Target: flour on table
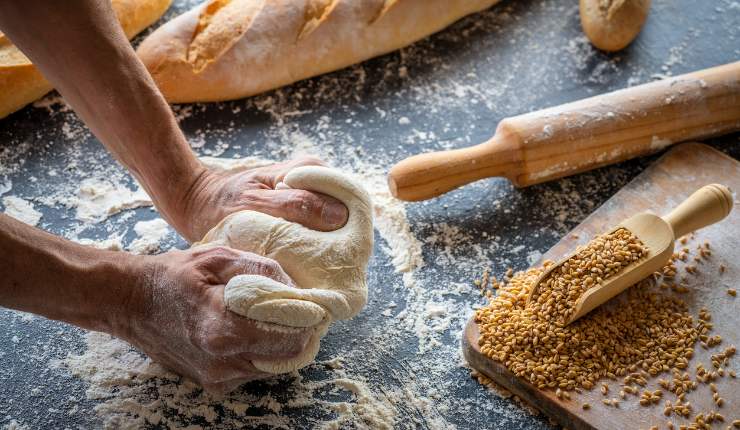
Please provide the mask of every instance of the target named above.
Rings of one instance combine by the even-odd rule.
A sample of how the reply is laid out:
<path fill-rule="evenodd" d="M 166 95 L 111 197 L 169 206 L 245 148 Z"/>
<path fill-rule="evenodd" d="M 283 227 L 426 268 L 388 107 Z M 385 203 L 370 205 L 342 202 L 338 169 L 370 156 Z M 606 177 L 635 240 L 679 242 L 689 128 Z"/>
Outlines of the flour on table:
<path fill-rule="evenodd" d="M 159 217 L 154 219 L 146 221 L 140 221 L 136 223 L 134 227 L 137 236 L 129 245 L 128 250 L 136 254 L 151 254 L 160 250 L 160 242 L 170 231 L 168 223 Z"/>
<path fill-rule="evenodd" d="M 0 181 L 0 196 L 8 192 L 12 189 L 12 183 L 13 182 L 8 179 L 3 179 L 5 180 Z"/>
<path fill-rule="evenodd" d="M 2 202 L 5 207 L 4 213 L 20 221 L 32 226 L 36 226 L 42 217 L 41 213 L 35 209 L 32 203 L 17 196 L 7 196 L 2 198 Z"/>
<path fill-rule="evenodd" d="M 200 387 L 166 370 L 134 349 L 127 343 L 102 333 L 90 332 L 85 335 L 88 348 L 82 355 L 72 355 L 61 361 L 54 362 L 55 367 L 68 369 L 74 376 L 81 378 L 90 384 L 86 394 L 89 399 L 102 401 L 94 410 L 105 418 L 104 429 L 137 429 L 147 425 L 159 425 L 172 428 L 188 426 L 180 419 L 198 419 L 206 422 L 209 428 L 230 428 L 261 425 L 276 428 L 293 428 L 298 424 L 295 419 L 282 414 L 283 410 L 290 408 L 319 407 L 336 415 L 328 419 L 303 417 L 318 428 L 339 428 L 346 423 L 364 423 L 365 428 L 392 429 L 398 412 L 391 401 L 382 395 L 378 396 L 368 388 L 367 382 L 350 377 L 347 371 L 333 359 L 311 365 L 325 370 L 329 374 L 322 379 L 308 380 L 296 373 L 283 377 L 294 381 L 285 390 L 279 392 L 280 400 L 270 394 L 258 396 L 238 391 L 222 396 L 215 396 L 203 391 Z M 330 392 L 339 397 L 329 400 L 316 397 L 321 392 Z M 216 408 L 229 412 L 228 421 L 222 422 Z M 168 411 L 178 411 L 175 415 L 164 412 Z"/>
<path fill-rule="evenodd" d="M 21 423 L 14 419 L 8 423 L 4 425 L 3 426 L 0 430 L 30 430 L 33 429 L 29 426 Z"/>
<path fill-rule="evenodd" d="M 138 187 L 132 190 L 123 185 L 96 178 L 92 178 L 83 181 L 79 188 L 77 198 L 71 202 L 76 208 L 76 219 L 87 222 L 99 222 L 123 210 L 152 205 L 152 201 L 143 189 Z"/>
<path fill-rule="evenodd" d="M 97 240 L 86 238 L 77 238 L 73 240 L 80 244 L 93 247 L 97 249 L 115 251 L 119 251 L 123 250 L 122 237 L 120 236 L 112 236 L 105 239 Z"/>

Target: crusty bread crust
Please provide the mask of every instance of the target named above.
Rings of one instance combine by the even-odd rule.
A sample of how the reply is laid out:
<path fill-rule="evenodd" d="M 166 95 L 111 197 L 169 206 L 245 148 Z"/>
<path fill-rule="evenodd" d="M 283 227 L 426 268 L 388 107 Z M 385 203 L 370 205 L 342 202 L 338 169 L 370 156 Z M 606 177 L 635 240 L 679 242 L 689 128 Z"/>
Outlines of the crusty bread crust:
<path fill-rule="evenodd" d="M 31 63 L 12 43 L 8 38 L 0 33 L 0 118 L 4 117 L 51 91 L 52 87 Z"/>
<path fill-rule="evenodd" d="M 0 33 L 0 119 L 22 108 L 28 104 L 40 98 L 53 89 L 52 85 L 48 82 L 30 61 L 7 37 Z M 137 34 L 160 18 L 170 5 L 171 0 L 110 0 L 125 33 L 129 39 Z"/>
<path fill-rule="evenodd" d="M 172 20 L 155 31 L 142 43 L 137 51 L 167 99 L 172 102 L 221 101 L 251 96 L 310 77 L 336 70 L 399 49 L 440 30 L 464 16 L 494 5 L 499 0 L 209 0 L 204 4 Z"/>

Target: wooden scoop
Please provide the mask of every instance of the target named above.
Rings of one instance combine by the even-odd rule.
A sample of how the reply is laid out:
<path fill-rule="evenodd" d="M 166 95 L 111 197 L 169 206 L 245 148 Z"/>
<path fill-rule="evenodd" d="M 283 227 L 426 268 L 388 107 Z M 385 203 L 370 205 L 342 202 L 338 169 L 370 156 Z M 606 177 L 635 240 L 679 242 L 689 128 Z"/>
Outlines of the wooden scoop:
<path fill-rule="evenodd" d="M 625 220 L 613 229 L 625 228 L 642 241 L 649 251 L 645 257 L 623 268 L 620 272 L 606 280 L 600 285 L 586 290 L 576 302 L 574 311 L 567 323 L 571 323 L 629 287 L 646 278 L 666 265 L 673 253 L 675 239 L 721 220 L 729 214 L 733 206 L 733 200 L 730 190 L 722 184 L 710 184 L 699 189 L 666 216 L 662 217 L 649 213 L 640 213 Z M 555 269 L 577 253 L 577 251 L 570 254 L 556 264 L 549 267 L 540 277 L 530 293 L 530 300 L 535 294 L 541 282 Z"/>

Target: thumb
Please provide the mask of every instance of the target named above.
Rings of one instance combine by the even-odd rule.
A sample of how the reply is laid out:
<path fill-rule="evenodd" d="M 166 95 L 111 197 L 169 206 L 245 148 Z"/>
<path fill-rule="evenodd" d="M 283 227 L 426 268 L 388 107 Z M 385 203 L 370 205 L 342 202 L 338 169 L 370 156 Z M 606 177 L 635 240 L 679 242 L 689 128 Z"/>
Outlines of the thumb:
<path fill-rule="evenodd" d="M 292 222 L 299 223 L 310 229 L 321 231 L 332 231 L 342 227 L 348 220 L 348 210 L 342 202 L 330 196 L 305 190 L 286 188 L 281 187 L 280 189 L 263 189 L 251 190 L 249 205 L 251 209 Z"/>

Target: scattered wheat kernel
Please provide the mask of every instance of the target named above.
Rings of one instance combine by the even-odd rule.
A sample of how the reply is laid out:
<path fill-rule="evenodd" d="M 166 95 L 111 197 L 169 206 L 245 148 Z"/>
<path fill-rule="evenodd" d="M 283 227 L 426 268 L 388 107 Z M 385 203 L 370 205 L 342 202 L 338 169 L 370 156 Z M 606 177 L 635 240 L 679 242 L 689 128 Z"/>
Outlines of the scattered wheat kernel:
<path fill-rule="evenodd" d="M 729 295 L 734 297 L 737 296 L 737 293 L 735 289 L 728 289 L 727 292 Z"/>
<path fill-rule="evenodd" d="M 589 403 L 585 403 L 583 404 L 582 405 L 582 409 L 585 410 L 589 410 L 591 407 Z"/>

